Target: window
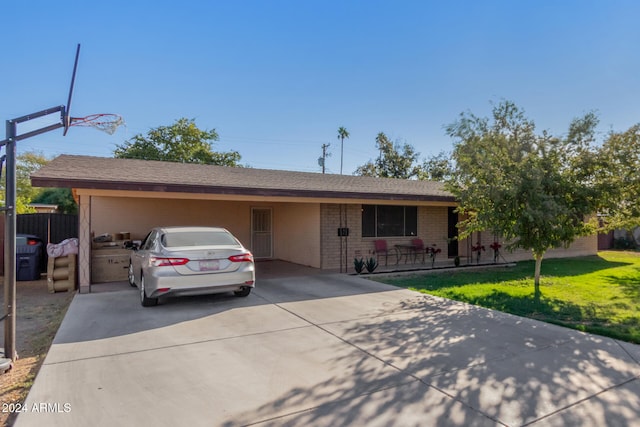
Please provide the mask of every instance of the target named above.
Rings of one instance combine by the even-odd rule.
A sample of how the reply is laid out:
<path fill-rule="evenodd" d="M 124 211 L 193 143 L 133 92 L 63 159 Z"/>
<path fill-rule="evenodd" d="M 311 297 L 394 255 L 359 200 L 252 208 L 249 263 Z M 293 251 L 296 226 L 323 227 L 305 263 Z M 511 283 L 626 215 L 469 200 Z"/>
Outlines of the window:
<path fill-rule="evenodd" d="M 411 206 L 368 205 L 362 205 L 362 229 L 363 237 L 382 237 L 405 236 L 417 236 L 417 206 Z"/>
<path fill-rule="evenodd" d="M 145 238 L 142 242 L 140 248 L 144 250 L 151 250 L 153 247 L 155 239 L 156 239 L 157 233 L 156 231 L 152 230 Z"/>
<path fill-rule="evenodd" d="M 181 231 L 179 232 L 175 232 L 165 233 L 161 239 L 162 245 L 167 248 L 174 247 L 203 246 L 238 246 L 238 243 L 232 235 L 225 231 L 200 231 L 196 232 L 186 231 Z"/>

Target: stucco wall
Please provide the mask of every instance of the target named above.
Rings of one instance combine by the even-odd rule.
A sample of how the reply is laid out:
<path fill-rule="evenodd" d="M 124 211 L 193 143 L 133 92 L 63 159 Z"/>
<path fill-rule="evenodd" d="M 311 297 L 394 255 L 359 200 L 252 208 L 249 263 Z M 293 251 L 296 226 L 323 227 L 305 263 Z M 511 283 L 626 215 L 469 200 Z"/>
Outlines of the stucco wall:
<path fill-rule="evenodd" d="M 130 232 L 132 239 L 143 239 L 152 227 L 164 225 L 189 225 L 222 226 L 232 232 L 247 248 L 251 249 L 251 209 L 255 207 L 267 207 L 272 209 L 274 258 L 316 267 L 320 266 L 320 242 L 319 219 L 320 213 L 319 204 L 275 203 L 258 203 L 235 201 L 179 200 L 144 198 L 110 197 L 100 197 L 92 196 L 91 201 L 91 230 L 96 236 L 105 233 Z"/>
<path fill-rule="evenodd" d="M 150 229 L 157 226 L 181 225 L 223 226 L 233 233 L 245 246 L 250 247 L 250 207 L 248 203 L 235 203 L 216 201 L 152 199 L 147 198 L 105 197 L 93 197 L 92 198 L 91 219 L 91 230 L 96 236 L 105 233 L 116 233 L 124 231 L 130 232 L 132 239 L 143 239 Z"/>
<path fill-rule="evenodd" d="M 320 269 L 320 204 L 297 204 L 281 203 L 275 205 L 274 216 L 274 254 L 276 258 Z"/>

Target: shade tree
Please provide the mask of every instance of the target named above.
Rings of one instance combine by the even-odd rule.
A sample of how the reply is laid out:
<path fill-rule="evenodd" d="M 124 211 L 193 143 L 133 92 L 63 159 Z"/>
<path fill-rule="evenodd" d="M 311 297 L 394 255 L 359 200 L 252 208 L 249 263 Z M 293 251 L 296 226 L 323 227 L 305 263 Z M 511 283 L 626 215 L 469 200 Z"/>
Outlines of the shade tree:
<path fill-rule="evenodd" d="M 543 257 L 549 249 L 568 246 L 578 238 L 595 232 L 597 226 L 595 216 L 605 196 L 600 185 L 596 185 L 599 157 L 594 135 L 598 119 L 592 112 L 571 121 L 566 136 L 554 136 L 545 131 L 537 132 L 533 121 L 525 116 L 524 111 L 511 102 L 504 101 L 493 107 L 491 118 L 482 118 L 469 113 L 460 114 L 459 119 L 446 127 L 446 131 L 454 140 L 452 173 L 447 182 L 447 187 L 459 201 L 459 211 L 464 219 L 460 223 L 460 238 L 469 237 L 473 232 L 489 230 L 503 237 L 509 249 L 523 249 L 531 251 L 535 260 L 534 284 L 536 297 L 539 297 L 540 274 Z"/>
<path fill-rule="evenodd" d="M 241 156 L 237 151 L 219 152 L 213 150 L 213 143 L 220 139 L 215 129 L 208 130 L 198 128 L 193 119 L 181 118 L 168 126 L 160 126 L 149 130 L 145 135 L 139 133 L 121 145 L 117 145 L 113 157 L 189 163 L 208 164 L 227 166 L 238 166 Z"/>

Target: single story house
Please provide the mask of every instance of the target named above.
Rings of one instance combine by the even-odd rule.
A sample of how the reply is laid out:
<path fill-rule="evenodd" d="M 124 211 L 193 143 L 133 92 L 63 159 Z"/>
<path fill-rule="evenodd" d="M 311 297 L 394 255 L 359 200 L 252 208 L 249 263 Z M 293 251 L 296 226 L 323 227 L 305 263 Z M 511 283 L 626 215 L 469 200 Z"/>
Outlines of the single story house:
<path fill-rule="evenodd" d="M 408 243 L 414 238 L 421 238 L 427 246 L 436 245 L 444 251 L 439 257 L 470 256 L 470 241 L 457 241 L 456 199 L 438 182 L 273 170 L 70 155 L 60 155 L 31 176 L 32 186 L 71 188 L 79 206 L 79 235 L 78 278 L 81 290 L 88 290 L 92 280 L 92 252 L 96 251 L 94 238 L 101 235 L 126 236 L 133 240 L 142 240 L 150 228 L 161 225 L 214 225 L 226 227 L 252 251 L 256 259 L 278 259 L 317 268 L 351 271 L 354 257 L 374 255 L 374 240 L 385 239 L 389 246 Z M 579 239 L 569 248 L 552 252 L 549 256 L 569 256 L 593 254 L 597 252 L 597 236 Z M 473 236 L 474 244 L 479 240 L 488 247 L 495 238 L 488 233 Z M 508 261 L 532 257 L 529 252 L 508 253 Z"/>

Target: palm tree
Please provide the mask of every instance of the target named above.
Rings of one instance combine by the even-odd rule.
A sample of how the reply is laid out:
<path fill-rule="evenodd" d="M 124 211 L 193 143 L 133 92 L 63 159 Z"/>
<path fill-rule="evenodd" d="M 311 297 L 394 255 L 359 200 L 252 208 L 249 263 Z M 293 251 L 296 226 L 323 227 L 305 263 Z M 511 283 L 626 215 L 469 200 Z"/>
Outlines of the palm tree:
<path fill-rule="evenodd" d="M 349 138 L 350 135 L 346 128 L 341 126 L 338 130 L 338 137 L 341 141 L 341 157 L 340 174 L 344 173 L 343 172 L 343 142 L 345 138 Z"/>

